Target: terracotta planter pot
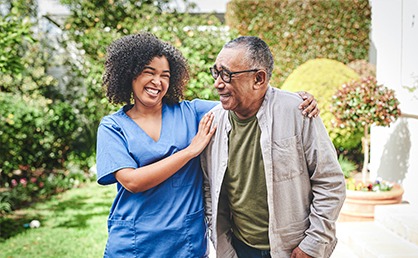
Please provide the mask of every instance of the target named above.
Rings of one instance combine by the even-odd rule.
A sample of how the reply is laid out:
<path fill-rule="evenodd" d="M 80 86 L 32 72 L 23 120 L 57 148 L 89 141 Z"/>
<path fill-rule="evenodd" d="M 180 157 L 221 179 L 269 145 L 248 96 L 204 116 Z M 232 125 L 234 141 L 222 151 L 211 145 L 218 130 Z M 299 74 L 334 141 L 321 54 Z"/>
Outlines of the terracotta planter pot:
<path fill-rule="evenodd" d="M 402 202 L 402 197 L 404 190 L 399 184 L 395 184 L 391 190 L 392 191 L 380 192 L 365 192 L 361 191 L 347 190 L 347 194 L 346 199 L 344 203 L 338 220 L 341 222 L 348 221 L 374 221 L 374 209 L 376 205 L 382 205 L 397 204 Z"/>

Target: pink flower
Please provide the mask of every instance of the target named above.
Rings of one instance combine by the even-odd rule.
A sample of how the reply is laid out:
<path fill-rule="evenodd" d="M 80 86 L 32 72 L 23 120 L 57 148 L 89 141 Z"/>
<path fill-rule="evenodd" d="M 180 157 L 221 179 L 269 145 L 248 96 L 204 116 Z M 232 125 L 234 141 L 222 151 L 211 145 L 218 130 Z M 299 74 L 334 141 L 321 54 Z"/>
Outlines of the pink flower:
<path fill-rule="evenodd" d="M 30 180 L 31 183 L 35 183 L 37 179 L 34 177 L 33 176 Z"/>
<path fill-rule="evenodd" d="M 12 179 L 11 182 L 13 187 L 16 187 L 18 183 L 17 183 L 16 179 Z"/>
<path fill-rule="evenodd" d="M 25 187 L 27 185 L 27 181 L 26 178 L 21 178 L 19 181 L 19 183 L 23 185 Z"/>
<path fill-rule="evenodd" d="M 42 182 L 41 183 L 40 181 L 39 186 L 41 189 L 44 185 L 44 183 Z"/>

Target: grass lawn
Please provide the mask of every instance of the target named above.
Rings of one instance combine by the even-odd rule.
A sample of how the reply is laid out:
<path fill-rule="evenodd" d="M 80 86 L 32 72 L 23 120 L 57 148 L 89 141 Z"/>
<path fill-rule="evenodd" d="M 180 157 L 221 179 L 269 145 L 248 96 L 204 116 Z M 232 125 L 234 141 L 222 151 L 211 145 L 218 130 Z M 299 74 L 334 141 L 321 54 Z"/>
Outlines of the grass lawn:
<path fill-rule="evenodd" d="M 0 218 L 0 256 L 5 258 L 8 257 L 49 257 L 53 258 L 60 257 L 102 257 L 107 237 L 107 217 L 116 191 L 115 186 L 99 186 L 97 183 L 93 182 L 87 184 L 81 188 L 73 189 L 61 194 L 55 196 L 49 200 L 44 202 L 35 204 L 29 208 L 17 211 L 12 216 Z M 38 219 L 41 223 L 41 227 L 32 229 L 24 227 L 24 224 L 28 223 L 33 219 Z"/>

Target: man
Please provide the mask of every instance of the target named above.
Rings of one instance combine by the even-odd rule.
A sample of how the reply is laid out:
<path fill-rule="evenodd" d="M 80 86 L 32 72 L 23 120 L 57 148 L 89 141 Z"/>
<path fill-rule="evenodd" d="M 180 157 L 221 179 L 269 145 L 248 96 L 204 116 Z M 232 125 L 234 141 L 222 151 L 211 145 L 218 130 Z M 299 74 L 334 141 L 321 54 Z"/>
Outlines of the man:
<path fill-rule="evenodd" d="M 303 116 L 298 108 L 300 97 L 296 94 L 287 92 L 271 87 L 269 83 L 273 68 L 273 57 L 266 43 L 257 37 L 240 37 L 227 43 L 220 52 L 211 71 L 222 103 L 213 109 L 217 131 L 201 157 L 205 174 L 206 208 L 212 240 L 218 257 L 224 258 L 235 257 L 329 257 L 336 245 L 335 224 L 345 197 L 345 181 L 337 159 L 335 149 L 320 118 L 308 118 Z"/>

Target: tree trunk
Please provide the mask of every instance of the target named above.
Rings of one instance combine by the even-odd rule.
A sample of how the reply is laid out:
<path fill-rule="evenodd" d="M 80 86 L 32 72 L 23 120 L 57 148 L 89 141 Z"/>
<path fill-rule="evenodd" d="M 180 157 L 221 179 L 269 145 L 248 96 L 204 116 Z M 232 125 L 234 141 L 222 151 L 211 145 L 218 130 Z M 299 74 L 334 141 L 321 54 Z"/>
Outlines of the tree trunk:
<path fill-rule="evenodd" d="M 369 127 L 367 124 L 364 127 L 364 136 L 362 140 L 362 146 L 364 153 L 364 161 L 362 171 L 362 180 L 365 184 L 368 178 L 368 172 L 369 154 L 369 135 L 368 131 Z"/>

